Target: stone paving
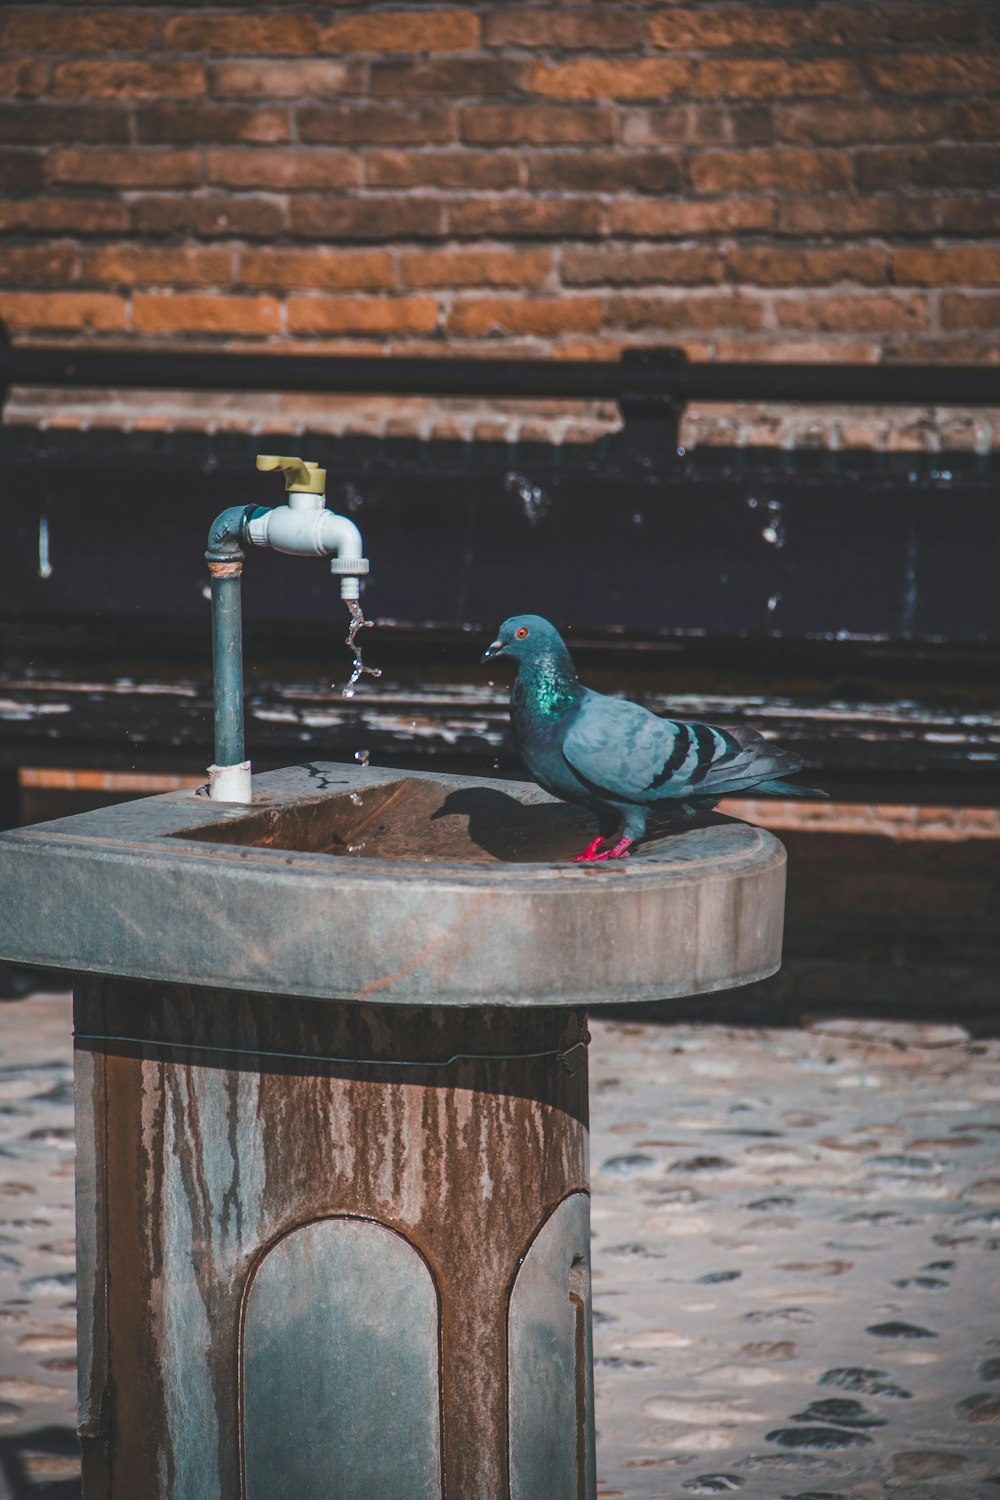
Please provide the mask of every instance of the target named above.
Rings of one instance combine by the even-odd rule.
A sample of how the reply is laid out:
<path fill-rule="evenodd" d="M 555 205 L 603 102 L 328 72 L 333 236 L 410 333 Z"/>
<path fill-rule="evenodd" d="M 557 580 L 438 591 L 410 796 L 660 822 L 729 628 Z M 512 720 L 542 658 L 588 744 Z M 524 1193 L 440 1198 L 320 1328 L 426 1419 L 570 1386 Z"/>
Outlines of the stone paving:
<path fill-rule="evenodd" d="M 1000 1041 L 972 1038 L 959 1026 L 829 1019 L 800 1030 L 594 1020 L 591 1062 L 595 1336 L 599 1496 L 659 1500 L 737 1493 L 745 1500 L 963 1500 L 1000 1494 L 1000 1320 L 993 1255 L 1000 1247 Z M 68 1500 L 79 1493 L 73 1422 L 72 1121 L 69 996 L 38 994 L 0 1007 L 0 1500 Z"/>

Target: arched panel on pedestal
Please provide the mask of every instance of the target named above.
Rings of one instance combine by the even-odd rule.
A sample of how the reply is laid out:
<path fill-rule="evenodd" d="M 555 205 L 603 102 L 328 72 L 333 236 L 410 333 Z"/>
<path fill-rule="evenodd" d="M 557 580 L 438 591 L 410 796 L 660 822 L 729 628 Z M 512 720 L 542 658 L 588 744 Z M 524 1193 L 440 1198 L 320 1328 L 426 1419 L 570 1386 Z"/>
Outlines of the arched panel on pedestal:
<path fill-rule="evenodd" d="M 517 1274 L 511 1294 L 508 1314 L 510 1473 L 510 1500 L 591 1500 L 595 1492 L 595 1469 L 591 1330 L 590 1249 L 590 1199 L 580 1191 L 565 1199 L 554 1211 L 534 1239 Z"/>
<path fill-rule="evenodd" d="M 439 1382 L 439 1306 L 436 1288 L 425 1261 L 401 1235 L 373 1221 L 347 1217 L 318 1220 L 294 1230 L 275 1244 L 257 1264 L 245 1295 L 241 1356 L 241 1427 L 245 1500 L 442 1500 Z"/>

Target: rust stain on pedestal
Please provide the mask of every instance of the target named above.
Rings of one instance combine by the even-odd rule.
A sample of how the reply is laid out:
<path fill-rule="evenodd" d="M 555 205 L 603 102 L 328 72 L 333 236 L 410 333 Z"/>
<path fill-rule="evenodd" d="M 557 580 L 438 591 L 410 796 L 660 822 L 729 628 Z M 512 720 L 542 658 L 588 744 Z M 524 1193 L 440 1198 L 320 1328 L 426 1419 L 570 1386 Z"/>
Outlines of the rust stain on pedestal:
<path fill-rule="evenodd" d="M 186 1500 L 241 1494 L 239 1384 L 241 1306 L 254 1266 L 271 1245 L 296 1226 L 340 1214 L 372 1218 L 403 1234 L 429 1266 L 439 1295 L 443 1492 L 451 1500 L 504 1500 L 508 1493 L 506 1306 L 513 1278 L 535 1232 L 564 1197 L 587 1186 L 587 1075 L 584 1012 L 554 1007 L 528 1011 L 348 1005 L 118 980 L 85 980 L 76 994 L 77 1032 L 141 1038 L 141 1044 L 79 1042 L 97 1053 L 96 1155 L 107 1159 L 107 1258 L 113 1269 L 105 1295 L 103 1266 L 82 1267 L 81 1297 L 96 1299 L 95 1329 L 105 1327 L 114 1355 L 101 1436 L 85 1439 L 86 1495 Z M 569 1053 L 564 1062 L 558 1055 L 411 1067 L 388 1066 L 405 1051 L 405 1058 L 431 1064 L 458 1053 Z M 377 1061 L 378 1065 L 239 1055 L 226 1048 Z"/>

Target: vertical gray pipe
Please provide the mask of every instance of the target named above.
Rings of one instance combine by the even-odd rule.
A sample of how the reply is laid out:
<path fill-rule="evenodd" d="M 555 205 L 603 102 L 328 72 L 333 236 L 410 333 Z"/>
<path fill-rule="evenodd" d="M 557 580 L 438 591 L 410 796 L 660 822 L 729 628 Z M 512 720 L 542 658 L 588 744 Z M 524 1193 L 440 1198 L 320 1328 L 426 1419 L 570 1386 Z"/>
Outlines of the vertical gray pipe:
<path fill-rule="evenodd" d="M 255 512 L 253 506 L 229 508 L 217 517 L 210 529 L 206 554 L 211 580 L 214 693 L 215 766 L 235 767 L 245 761 L 244 727 L 241 579 L 244 557 L 244 528 L 247 517 Z"/>
<path fill-rule="evenodd" d="M 212 619 L 213 651 L 215 764 L 224 767 L 236 765 L 245 760 L 244 729 L 241 576 L 242 562 L 211 565 Z M 227 569 L 221 577 L 216 570 Z"/>

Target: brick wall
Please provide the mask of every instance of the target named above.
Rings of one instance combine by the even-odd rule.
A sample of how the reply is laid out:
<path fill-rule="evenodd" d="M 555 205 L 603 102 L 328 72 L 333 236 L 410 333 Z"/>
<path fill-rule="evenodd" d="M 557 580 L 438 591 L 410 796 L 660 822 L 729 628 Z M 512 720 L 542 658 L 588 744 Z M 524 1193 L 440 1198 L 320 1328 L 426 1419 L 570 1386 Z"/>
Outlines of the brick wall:
<path fill-rule="evenodd" d="M 993 0 L 832 0 L 828 3 L 550 3 L 544 4 L 137 5 L 7 4 L 0 13 L 0 229 L 0 314 L 17 338 L 427 353 L 476 352 L 611 358 L 628 344 L 683 344 L 692 358 L 983 361 L 1000 357 L 1000 6 Z M 997 420 L 942 413 L 846 418 L 848 441 L 991 447 Z M 731 411 L 704 420 L 737 424 Z M 834 432 L 827 413 L 818 440 Z"/>

